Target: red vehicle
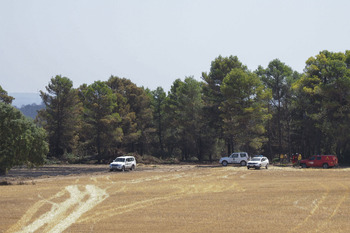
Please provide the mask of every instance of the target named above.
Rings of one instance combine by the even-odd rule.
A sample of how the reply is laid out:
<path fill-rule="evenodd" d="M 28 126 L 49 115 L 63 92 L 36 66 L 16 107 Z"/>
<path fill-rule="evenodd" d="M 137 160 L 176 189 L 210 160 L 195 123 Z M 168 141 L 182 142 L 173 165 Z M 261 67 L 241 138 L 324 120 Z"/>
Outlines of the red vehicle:
<path fill-rule="evenodd" d="M 328 168 L 333 167 L 338 165 L 338 160 L 337 156 L 333 155 L 316 155 L 309 158 L 310 159 L 305 159 L 300 161 L 300 165 L 302 168 L 315 167 L 319 167 Z"/>

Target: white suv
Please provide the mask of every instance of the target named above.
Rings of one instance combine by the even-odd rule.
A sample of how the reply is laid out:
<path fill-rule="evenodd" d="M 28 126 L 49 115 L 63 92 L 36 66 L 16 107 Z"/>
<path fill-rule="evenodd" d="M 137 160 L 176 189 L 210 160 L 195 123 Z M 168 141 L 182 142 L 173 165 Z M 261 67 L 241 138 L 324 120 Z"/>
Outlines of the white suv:
<path fill-rule="evenodd" d="M 266 167 L 264 168 L 268 169 L 269 161 L 267 157 L 256 157 L 252 158 L 252 160 L 248 162 L 247 166 L 248 170 L 250 168 L 260 169 L 262 167 Z"/>
<path fill-rule="evenodd" d="M 136 167 L 136 161 L 135 157 L 131 156 L 120 156 L 122 157 L 118 157 L 111 163 L 110 164 L 110 171 L 116 170 L 125 171 L 125 169 L 127 169 L 134 170 Z"/>
<path fill-rule="evenodd" d="M 242 166 L 246 166 L 249 159 L 248 154 L 249 153 L 243 152 L 234 152 L 236 153 L 232 153 L 230 156 L 226 157 L 222 157 L 219 162 L 221 164 L 224 166 L 227 166 L 229 164 L 240 164 Z"/>

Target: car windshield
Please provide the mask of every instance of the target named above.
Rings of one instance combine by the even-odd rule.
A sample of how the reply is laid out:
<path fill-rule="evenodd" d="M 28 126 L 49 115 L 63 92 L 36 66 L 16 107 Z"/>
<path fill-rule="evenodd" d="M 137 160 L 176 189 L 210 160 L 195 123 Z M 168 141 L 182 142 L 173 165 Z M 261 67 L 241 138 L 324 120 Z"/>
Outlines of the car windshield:
<path fill-rule="evenodd" d="M 259 157 L 255 157 L 251 160 L 254 161 L 260 161 L 262 159 Z"/>
<path fill-rule="evenodd" d="M 118 162 L 125 162 L 125 158 L 117 158 L 113 161 Z"/>

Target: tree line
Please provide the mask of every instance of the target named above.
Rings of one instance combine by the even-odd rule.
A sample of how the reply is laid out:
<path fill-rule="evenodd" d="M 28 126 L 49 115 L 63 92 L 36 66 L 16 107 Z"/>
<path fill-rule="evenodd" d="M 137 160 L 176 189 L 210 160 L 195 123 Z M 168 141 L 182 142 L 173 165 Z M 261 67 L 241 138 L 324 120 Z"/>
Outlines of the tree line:
<path fill-rule="evenodd" d="M 71 79 L 59 75 L 51 79 L 45 91 L 39 92 L 46 108 L 39 111 L 35 123 L 46 131 L 49 148 L 49 156 L 59 158 L 68 154 L 72 154 L 83 157 L 93 157 L 99 162 L 105 162 L 120 154 L 134 152 L 141 155 L 148 154 L 164 159 L 195 160 L 212 160 L 235 151 L 246 151 L 250 154 L 263 154 L 271 158 L 283 154 L 301 153 L 305 157 L 315 154 L 337 154 L 342 162 L 350 161 L 350 148 L 347 143 L 350 138 L 350 51 L 338 52 L 323 51 L 307 60 L 303 73 L 299 73 L 278 59 L 271 61 L 266 68 L 260 66 L 253 72 L 235 56 L 224 57 L 220 56 L 212 60 L 209 72 L 203 72 L 200 82 L 191 77 L 175 80 L 167 94 L 161 86 L 154 90 L 139 87 L 128 79 L 112 76 L 106 81 L 96 81 L 90 85 L 84 84 L 74 89 Z"/>

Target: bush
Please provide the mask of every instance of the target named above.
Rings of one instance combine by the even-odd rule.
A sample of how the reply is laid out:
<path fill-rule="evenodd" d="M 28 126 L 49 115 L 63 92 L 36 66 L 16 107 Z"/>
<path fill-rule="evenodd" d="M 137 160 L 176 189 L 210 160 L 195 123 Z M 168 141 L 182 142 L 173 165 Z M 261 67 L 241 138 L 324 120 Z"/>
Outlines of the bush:
<path fill-rule="evenodd" d="M 0 102 L 0 143 L 1 147 L 0 154 L 0 174 L 6 174 L 8 170 L 15 166 L 25 165 L 30 168 L 44 164 L 45 158 L 48 152 L 48 143 L 45 141 L 46 133 L 43 129 L 36 126 L 33 121 L 25 117 L 21 112 L 10 105 Z"/>
<path fill-rule="evenodd" d="M 144 155 L 142 156 L 136 153 L 130 153 L 126 155 L 129 156 L 134 156 L 136 159 L 137 163 L 150 164 L 160 164 L 164 162 L 160 159 L 153 156 L 148 155 Z"/>
<path fill-rule="evenodd" d="M 63 156 L 63 160 L 70 164 L 72 164 L 81 163 L 83 158 L 78 155 L 76 155 L 72 153 L 65 153 Z"/>
<path fill-rule="evenodd" d="M 276 157 L 277 158 L 273 158 L 272 161 L 273 164 L 279 162 L 280 160 L 280 158 Z"/>

